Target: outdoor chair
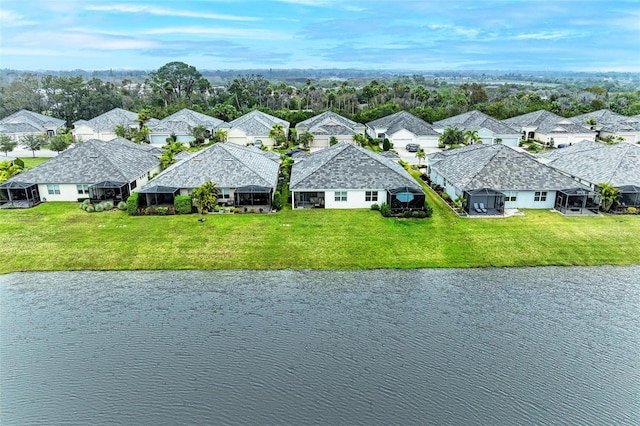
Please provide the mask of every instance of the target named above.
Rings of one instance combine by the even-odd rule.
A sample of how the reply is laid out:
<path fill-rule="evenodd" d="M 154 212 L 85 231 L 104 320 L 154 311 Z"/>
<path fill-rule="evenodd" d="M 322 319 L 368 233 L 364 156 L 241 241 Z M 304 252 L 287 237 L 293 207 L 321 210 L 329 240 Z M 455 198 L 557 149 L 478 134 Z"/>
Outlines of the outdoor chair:
<path fill-rule="evenodd" d="M 473 203 L 474 210 L 478 213 L 482 213 L 482 210 L 479 208 L 478 203 Z"/>
<path fill-rule="evenodd" d="M 481 212 L 486 214 L 487 213 L 487 209 L 484 207 L 484 203 L 479 203 L 479 207 L 481 211 Z"/>

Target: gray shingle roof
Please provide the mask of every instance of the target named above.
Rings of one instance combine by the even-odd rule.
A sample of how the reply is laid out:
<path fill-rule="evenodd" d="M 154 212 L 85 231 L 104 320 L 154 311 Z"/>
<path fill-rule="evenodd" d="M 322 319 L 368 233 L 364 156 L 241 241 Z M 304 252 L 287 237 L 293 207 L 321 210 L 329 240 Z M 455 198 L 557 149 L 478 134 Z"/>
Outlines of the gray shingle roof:
<path fill-rule="evenodd" d="M 614 133 L 617 132 L 640 132 L 640 121 L 631 117 L 619 114 L 607 109 L 604 109 L 580 115 L 570 118 L 577 124 L 591 126 L 586 124 L 586 120 L 595 119 L 597 129 L 599 129 Z"/>
<path fill-rule="evenodd" d="M 357 123 L 331 111 L 327 111 L 296 124 L 296 128 L 300 133 L 301 129 L 306 129 L 311 133 L 317 135 L 353 135 L 359 132 L 357 128 L 364 130 L 364 125 Z"/>
<path fill-rule="evenodd" d="M 418 136 L 427 136 L 425 135 L 439 136 L 440 134 L 433 129 L 432 125 L 425 121 L 405 111 L 402 111 L 367 123 L 367 126 L 373 128 L 387 128 L 386 133 L 391 135 L 401 130 L 406 130 Z"/>
<path fill-rule="evenodd" d="M 24 133 L 45 132 L 49 129 L 57 129 L 62 127 L 66 124 L 64 120 L 59 119 L 41 114 L 26 110 L 21 110 L 0 120 L 0 132 L 9 133 Z"/>
<path fill-rule="evenodd" d="M 494 133 L 501 134 L 521 134 L 520 128 L 515 127 L 495 119 L 492 117 L 480 111 L 475 110 L 435 122 L 434 127 L 438 128 L 455 127 L 463 131 L 470 130 L 479 130 L 485 128 Z"/>
<path fill-rule="evenodd" d="M 119 181 L 130 182 L 142 176 L 159 165 L 159 161 L 156 156 L 133 143 L 123 139 L 108 142 L 92 139 L 62 152 L 57 156 L 12 178 L 14 180 L 40 184 L 68 184 L 81 183 L 90 184 L 105 181 Z"/>
<path fill-rule="evenodd" d="M 503 120 L 501 121 L 505 124 L 520 129 L 524 127 L 535 127 L 537 131 L 545 134 L 556 133 L 594 133 L 587 124 L 577 124 L 570 119 L 564 118 L 546 110 L 539 110 L 533 112 Z"/>
<path fill-rule="evenodd" d="M 544 190 L 556 190 L 581 187 L 579 183 L 559 172 L 539 162 L 531 155 L 517 151 L 507 146 L 501 145 L 477 145 L 478 149 L 466 150 L 459 149 L 457 154 L 450 155 L 434 164 L 431 167 L 455 186 L 463 190 L 489 188 L 502 191 L 515 190 L 527 190 L 531 191 Z"/>
<path fill-rule="evenodd" d="M 545 164 L 565 173 L 596 185 L 603 182 L 608 182 L 615 186 L 632 185 L 640 186 L 640 146 L 628 143 L 622 143 L 614 145 L 607 145 L 590 141 L 584 141 L 569 147 L 555 150 L 542 156 L 548 160 Z"/>
<path fill-rule="evenodd" d="M 341 142 L 331 147 L 311 154 L 301 161 L 296 161 L 292 168 L 290 186 L 291 190 L 313 190 L 350 189 L 387 190 L 405 186 L 421 190 L 420 186 L 398 162 L 348 142 Z"/>
<path fill-rule="evenodd" d="M 137 120 L 138 116 L 136 113 L 119 108 L 115 108 L 89 120 L 81 120 L 74 122 L 74 126 L 85 125 L 97 132 L 113 132 L 118 125 L 126 127 L 135 125 L 136 126 L 139 124 Z"/>
<path fill-rule="evenodd" d="M 163 119 L 152 125 L 149 125 L 152 133 L 164 133 L 187 134 L 191 131 L 191 129 L 199 125 L 203 125 L 208 129 L 214 129 L 225 125 L 226 123 L 222 120 L 185 108 Z"/>
<path fill-rule="evenodd" d="M 274 124 L 281 124 L 283 127 L 286 135 L 290 126 L 290 123 L 286 121 L 262 112 L 257 110 L 254 110 L 230 122 L 229 124 L 231 128 L 238 128 L 244 131 L 248 136 L 264 136 L 269 134 Z"/>
<path fill-rule="evenodd" d="M 234 188 L 251 185 L 270 187 L 275 187 L 278 178 L 279 168 L 279 162 L 272 159 L 259 150 L 230 143 L 217 143 L 169 167 L 153 179 L 148 185 L 168 186 L 179 188 L 196 188 L 210 180 L 222 188 Z"/>
<path fill-rule="evenodd" d="M 477 149 L 481 149 L 483 145 L 481 144 L 473 144 L 465 146 L 459 148 L 442 150 L 443 151 L 434 152 L 427 155 L 428 162 L 431 164 L 453 155 L 458 155 L 464 152 L 471 151 Z"/>

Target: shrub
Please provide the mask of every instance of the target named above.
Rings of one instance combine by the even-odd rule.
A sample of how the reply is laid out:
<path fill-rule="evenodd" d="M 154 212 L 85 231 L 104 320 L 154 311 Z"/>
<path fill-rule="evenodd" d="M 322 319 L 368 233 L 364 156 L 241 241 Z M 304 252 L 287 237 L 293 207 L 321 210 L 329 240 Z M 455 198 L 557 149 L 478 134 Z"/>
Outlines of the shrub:
<path fill-rule="evenodd" d="M 123 201 L 120 201 L 117 206 L 118 209 L 122 211 L 126 211 L 127 209 L 127 203 Z"/>
<path fill-rule="evenodd" d="M 78 201 L 85 205 L 89 204 L 90 203 L 90 199 L 88 198 L 79 198 Z"/>
<path fill-rule="evenodd" d="M 281 210 L 282 208 L 282 197 L 280 192 L 279 191 L 275 191 L 277 192 L 274 192 L 273 201 L 272 205 L 275 210 Z"/>
<path fill-rule="evenodd" d="M 407 210 L 403 212 L 403 216 L 406 218 L 411 218 L 412 216 L 412 212 L 409 210 Z"/>
<path fill-rule="evenodd" d="M 95 212 L 100 212 L 104 211 L 104 208 L 103 204 L 102 204 L 98 203 L 100 204 L 96 204 L 94 208 L 95 210 Z"/>
<path fill-rule="evenodd" d="M 392 213 L 391 209 L 387 203 L 385 202 L 383 202 L 380 206 L 380 213 L 381 213 L 383 217 L 390 217 Z"/>
<path fill-rule="evenodd" d="M 415 218 L 426 218 L 427 216 L 426 212 L 421 210 L 417 210 L 412 212 L 412 216 Z"/>
<path fill-rule="evenodd" d="M 371 210 L 378 211 L 380 210 L 380 206 L 377 204 L 375 203 L 371 205 Z"/>
<path fill-rule="evenodd" d="M 86 206 L 84 203 L 80 203 L 82 204 L 79 204 L 79 208 L 84 210 Z"/>
<path fill-rule="evenodd" d="M 136 215 L 138 207 L 139 200 L 138 197 L 138 193 L 132 193 L 128 198 L 126 202 L 127 206 L 127 211 L 129 215 Z"/>
<path fill-rule="evenodd" d="M 90 205 L 87 205 L 85 209 L 88 213 L 92 213 L 95 212 L 95 209 L 93 205 L 89 204 Z"/>
<path fill-rule="evenodd" d="M 636 214 L 637 212 L 637 208 L 632 206 L 627 208 L 627 213 L 632 214 Z"/>
<path fill-rule="evenodd" d="M 157 211 L 157 214 L 162 216 L 167 215 L 169 208 L 167 207 L 158 207 L 156 211 Z"/>
<path fill-rule="evenodd" d="M 115 207 L 114 206 L 113 202 L 109 201 L 107 201 L 103 203 L 104 210 L 111 210 Z"/>
<path fill-rule="evenodd" d="M 433 213 L 433 208 L 425 201 L 424 211 L 426 219 L 427 218 L 432 217 Z"/>
<path fill-rule="evenodd" d="M 391 144 L 388 138 L 384 138 L 383 143 L 383 151 L 389 151 L 391 148 Z"/>
<path fill-rule="evenodd" d="M 174 205 L 176 214 L 190 214 L 192 211 L 192 201 L 190 196 L 177 195 L 174 201 Z"/>
<path fill-rule="evenodd" d="M 450 200 L 450 196 L 446 192 L 442 192 L 441 197 L 442 199 L 446 201 Z"/>

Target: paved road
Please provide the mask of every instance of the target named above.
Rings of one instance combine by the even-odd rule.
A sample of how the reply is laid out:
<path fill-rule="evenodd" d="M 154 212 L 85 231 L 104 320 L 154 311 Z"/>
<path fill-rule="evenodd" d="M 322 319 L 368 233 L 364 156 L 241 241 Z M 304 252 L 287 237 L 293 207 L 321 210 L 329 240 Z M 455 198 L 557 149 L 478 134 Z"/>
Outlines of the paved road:
<path fill-rule="evenodd" d="M 18 147 L 8 154 L 15 158 L 33 157 L 34 153 L 30 150 L 26 150 L 20 147 Z M 35 152 L 35 157 L 53 157 L 57 156 L 57 152 L 49 150 L 40 150 Z M 0 153 L 0 159 L 4 154 L 5 153 Z"/>

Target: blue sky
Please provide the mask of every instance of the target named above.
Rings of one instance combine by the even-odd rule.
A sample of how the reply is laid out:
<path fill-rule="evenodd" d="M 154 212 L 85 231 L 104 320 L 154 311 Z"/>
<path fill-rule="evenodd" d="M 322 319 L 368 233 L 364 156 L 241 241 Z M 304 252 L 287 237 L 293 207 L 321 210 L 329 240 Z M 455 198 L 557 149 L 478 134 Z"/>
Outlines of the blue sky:
<path fill-rule="evenodd" d="M 342 68 L 408 70 L 507 70 L 640 71 L 640 0 L 557 0 L 553 1 L 517 0 L 191 0 L 184 1 L 146 0 L 0 0 L 0 67 L 26 70 L 115 69 L 155 70 L 169 61 L 183 61 L 200 69 L 295 68 Z"/>

